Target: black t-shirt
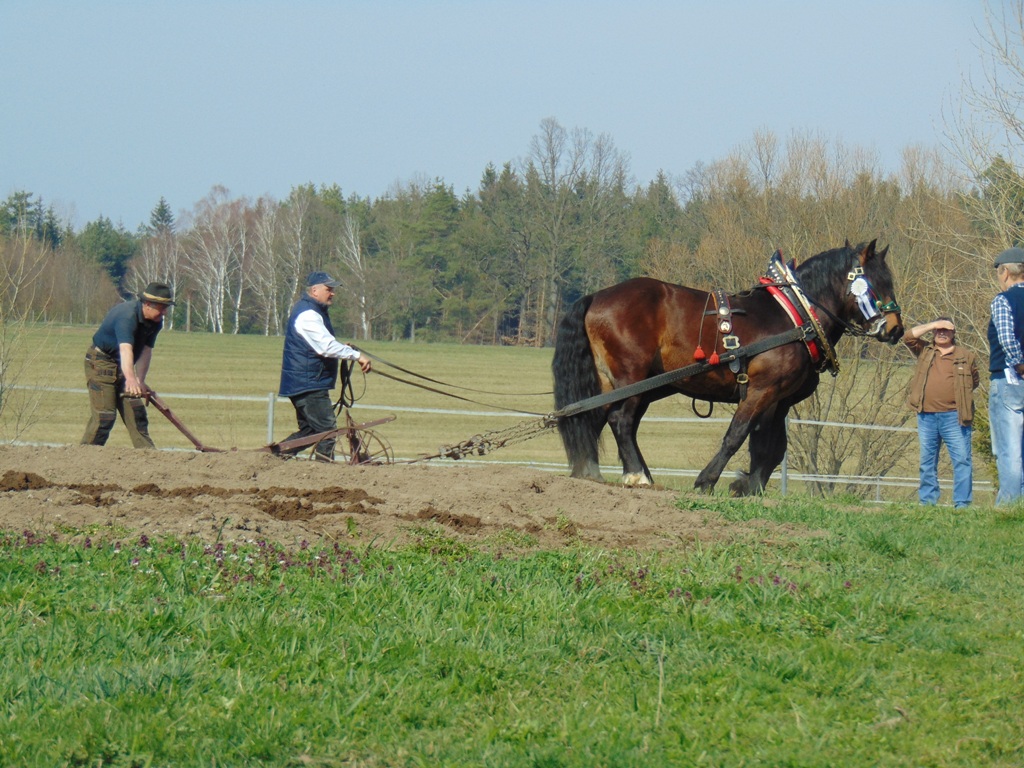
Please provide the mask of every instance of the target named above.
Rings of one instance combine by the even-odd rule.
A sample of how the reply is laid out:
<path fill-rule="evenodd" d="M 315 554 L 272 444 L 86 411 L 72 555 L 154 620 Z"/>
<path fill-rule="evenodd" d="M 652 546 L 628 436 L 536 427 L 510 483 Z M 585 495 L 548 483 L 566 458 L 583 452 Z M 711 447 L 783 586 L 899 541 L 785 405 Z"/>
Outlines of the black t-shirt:
<path fill-rule="evenodd" d="M 116 359 L 120 359 L 120 344 L 127 343 L 132 345 L 135 359 L 138 359 L 144 347 L 154 347 L 156 338 L 163 325 L 162 317 L 159 321 L 151 321 L 144 318 L 142 300 L 119 303 L 109 311 L 92 339 L 94 345 L 108 355 Z"/>

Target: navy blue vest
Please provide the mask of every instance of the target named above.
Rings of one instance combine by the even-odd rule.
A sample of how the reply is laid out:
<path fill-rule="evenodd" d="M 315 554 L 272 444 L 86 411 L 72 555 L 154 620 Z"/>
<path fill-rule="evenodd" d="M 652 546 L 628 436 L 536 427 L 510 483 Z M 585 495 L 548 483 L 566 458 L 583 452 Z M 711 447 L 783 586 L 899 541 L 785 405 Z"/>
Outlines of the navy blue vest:
<path fill-rule="evenodd" d="M 319 356 L 313 349 L 295 330 L 295 320 L 300 313 L 309 310 L 313 310 L 320 314 L 327 330 L 333 336 L 334 332 L 326 307 L 305 294 L 295 305 L 288 320 L 285 337 L 279 393 L 283 398 L 317 390 L 329 390 L 334 388 L 338 372 L 338 359 Z"/>
<path fill-rule="evenodd" d="M 999 343 L 997 334 L 993 320 L 990 318 L 988 326 L 988 338 L 990 349 L 990 361 L 989 368 L 992 378 L 1003 378 L 1006 365 L 1006 354 Z M 1024 339 L 1024 287 L 1017 285 L 1001 293 L 1007 300 L 1013 314 L 1015 332 L 1018 340 Z"/>

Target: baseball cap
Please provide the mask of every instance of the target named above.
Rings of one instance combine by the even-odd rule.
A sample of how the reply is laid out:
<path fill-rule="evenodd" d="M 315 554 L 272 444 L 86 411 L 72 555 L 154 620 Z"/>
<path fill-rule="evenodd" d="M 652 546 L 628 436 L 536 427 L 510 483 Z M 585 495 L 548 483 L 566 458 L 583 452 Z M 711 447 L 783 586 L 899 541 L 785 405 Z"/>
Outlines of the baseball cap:
<path fill-rule="evenodd" d="M 309 274 L 306 281 L 306 286 L 311 287 L 322 284 L 328 287 L 336 287 L 340 284 L 327 273 L 322 271 L 314 271 Z"/>

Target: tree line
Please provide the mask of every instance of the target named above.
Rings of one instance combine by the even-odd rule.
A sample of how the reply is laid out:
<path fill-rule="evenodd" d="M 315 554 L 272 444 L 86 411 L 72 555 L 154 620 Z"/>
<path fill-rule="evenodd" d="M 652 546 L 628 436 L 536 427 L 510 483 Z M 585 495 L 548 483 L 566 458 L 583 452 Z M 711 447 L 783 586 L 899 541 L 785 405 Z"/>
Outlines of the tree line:
<path fill-rule="evenodd" d="M 564 306 L 585 292 L 636 273 L 650 243 L 697 243 L 696 200 L 681 203 L 671 181 L 663 174 L 645 186 L 632 185 L 627 159 L 608 138 L 545 120 L 524 161 L 484 168 L 477 190 L 459 195 L 441 179 L 408 182 L 376 200 L 342 193 L 340 186 L 297 185 L 285 199 L 233 197 L 225 187 L 214 187 L 205 198 L 175 215 L 165 199 L 158 201 L 148 222 L 131 233 L 103 216 L 74 233 L 27 191 L 14 194 L 0 206 L 0 235 L 7 242 L 8 260 L 19 246 L 36 264 L 47 289 L 36 294 L 31 307 L 39 317 L 90 323 L 120 295 L 129 296 L 153 279 L 170 283 L 179 302 L 169 322 L 175 328 L 200 332 L 278 334 L 309 270 L 328 270 L 343 282 L 334 309 L 336 325 L 354 339 L 447 340 L 470 343 L 549 344 Z"/>
<path fill-rule="evenodd" d="M 550 345 L 563 309 L 581 295 L 643 273 L 698 287 L 742 290 L 754 284 L 775 248 L 799 260 L 844 242 L 877 238 L 890 246 L 901 292 L 914 295 L 924 317 L 938 309 L 960 313 L 959 321 L 972 328 L 981 323 L 984 307 L 963 303 L 990 242 L 1013 240 L 1005 231 L 1024 206 L 1021 181 L 1007 161 L 997 156 L 969 187 L 957 180 L 936 151 L 908 149 L 899 173 L 882 173 L 871 154 L 812 138 L 761 133 L 735 154 L 672 179 L 663 173 L 642 186 L 631 182 L 628 161 L 610 140 L 546 120 L 525 161 L 484 168 L 478 188 L 458 196 L 443 180 L 408 182 L 376 200 L 342 193 L 340 186 L 297 185 L 285 199 L 234 197 L 222 186 L 176 216 L 165 199 L 158 200 L 147 223 L 132 233 L 102 216 L 75 233 L 29 192 L 16 192 L 0 205 L 0 234 L 6 278 L 5 297 L 38 318 L 76 323 L 94 323 L 113 303 L 155 280 L 170 283 L 178 301 L 169 326 L 185 331 L 278 334 L 309 270 L 328 270 L 343 282 L 334 311 L 336 326 L 353 339 L 417 340 Z"/>

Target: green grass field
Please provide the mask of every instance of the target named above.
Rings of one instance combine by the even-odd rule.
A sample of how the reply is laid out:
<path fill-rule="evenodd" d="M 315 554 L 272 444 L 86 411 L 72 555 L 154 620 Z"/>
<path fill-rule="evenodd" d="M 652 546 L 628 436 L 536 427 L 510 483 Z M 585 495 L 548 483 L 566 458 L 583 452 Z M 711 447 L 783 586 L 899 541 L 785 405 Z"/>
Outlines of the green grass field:
<path fill-rule="evenodd" d="M 1024 598 L 1024 513 L 977 508 L 967 512 L 785 500 L 779 504 L 686 497 L 681 502 L 739 522 L 766 518 L 790 526 L 792 537 L 767 540 L 753 526 L 749 539 L 659 554 L 581 549 L 518 554 L 495 547 L 474 548 L 426 528 L 418 544 L 396 551 L 368 547 L 283 550 L 268 546 L 210 547 L 125 538 L 109 530 L 77 547 L 18 531 L 0 535 L 0 634 L 5 662 L 0 669 L 0 764 L 14 766 L 658 766 L 1019 766 L 1024 764 L 1024 646 L 1019 610 Z"/>
<path fill-rule="evenodd" d="M 504 430 L 535 418 L 499 410 L 504 408 L 542 414 L 553 410 L 553 396 L 529 394 L 551 392 L 551 349 L 373 342 L 364 345 L 368 351 L 398 366 L 435 379 L 501 395 L 441 388 L 478 403 L 467 402 L 409 386 L 372 373 L 364 379 L 357 372 L 355 388 L 359 401 L 351 413 L 358 423 L 394 415 L 396 420 L 374 430 L 390 444 L 397 458 L 410 459 L 437 453 L 441 446 L 457 444 L 478 434 Z M 161 395 L 174 412 L 203 443 L 220 448 L 256 449 L 268 443 L 269 395 L 277 391 L 282 340 L 276 337 L 193 334 L 167 331 L 160 336 L 148 382 Z M 79 391 L 16 392 L 12 400 L 40 396 L 29 427 L 16 431 L 10 408 L 4 417 L 2 438 L 39 443 L 77 443 L 88 415 L 82 360 L 94 329 L 90 327 L 42 326 L 29 328 L 21 341 L 21 352 L 30 362 L 17 384 Z M 640 443 L 658 482 L 669 487 L 691 488 L 695 472 L 704 466 L 719 447 L 732 407 L 716 405 L 712 420 L 696 419 L 689 400 L 678 396 L 653 404 L 640 429 Z M 555 429 L 494 452 L 482 460 L 532 463 L 554 469 L 565 468 L 565 457 Z M 160 448 L 192 449 L 192 444 L 155 410 L 151 409 L 151 433 Z M 275 402 L 272 438 L 282 440 L 294 430 L 294 411 L 287 401 Z M 605 431 L 603 459 L 607 479 L 617 479 L 619 472 L 613 438 Z M 723 475 L 723 481 L 749 464 L 745 446 L 732 460 Z M 911 451 L 892 475 L 916 477 L 916 456 Z M 882 497 L 891 500 L 912 499 L 914 488 L 886 488 Z M 130 445 L 123 425 L 116 426 L 110 442 L 113 447 Z M 411 381 L 414 377 L 380 365 L 378 369 Z M 693 470 L 688 477 L 659 471 Z M 665 418 L 691 420 L 683 423 L 658 420 Z"/>

